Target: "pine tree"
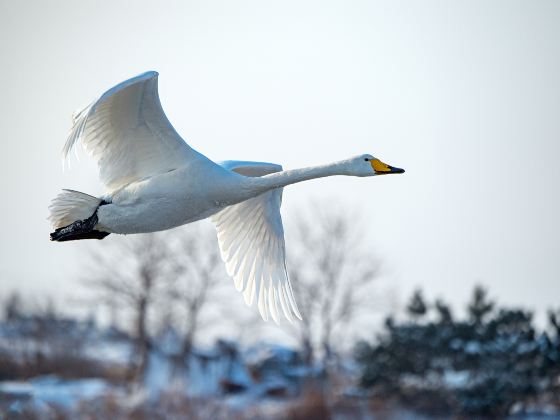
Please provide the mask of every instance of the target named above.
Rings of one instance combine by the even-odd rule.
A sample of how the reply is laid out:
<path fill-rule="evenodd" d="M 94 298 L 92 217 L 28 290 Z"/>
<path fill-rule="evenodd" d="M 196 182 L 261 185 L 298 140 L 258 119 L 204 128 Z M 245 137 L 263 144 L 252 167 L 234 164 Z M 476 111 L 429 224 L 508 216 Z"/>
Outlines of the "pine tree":
<path fill-rule="evenodd" d="M 356 359 L 362 367 L 361 385 L 372 390 L 376 395 L 395 397 L 417 409 L 424 410 L 428 406 L 443 416 L 454 414 L 470 416 L 505 417 L 516 404 L 521 407 L 534 405 L 535 398 L 549 398 L 560 394 L 560 312 L 549 312 L 550 333 L 544 332 L 538 334 L 533 325 L 532 312 L 517 308 L 501 308 L 488 298 L 486 290 L 479 286 L 473 292 L 467 319 L 453 319 L 451 311 L 447 304 L 439 300 L 433 305 L 438 316 L 424 322 L 400 322 L 391 318 L 386 319 L 384 332 L 379 335 L 375 343 L 362 343 L 356 349 Z M 407 306 L 407 312 L 415 319 L 425 315 L 429 306 L 425 302 L 420 291 L 416 291 Z M 467 374 L 468 380 L 450 386 L 446 384 L 448 373 Z"/>
<path fill-rule="evenodd" d="M 471 303 L 468 306 L 468 310 L 469 316 L 472 322 L 476 325 L 481 325 L 487 315 L 493 310 L 494 306 L 494 302 L 490 301 L 487 296 L 487 291 L 483 287 L 479 285 L 475 287 Z"/>
<path fill-rule="evenodd" d="M 422 295 L 421 290 L 416 290 L 413 295 L 410 302 L 407 306 L 407 312 L 416 320 L 424 316 L 427 312 L 427 306 Z"/>
<path fill-rule="evenodd" d="M 443 324 L 449 324 L 453 323 L 453 318 L 451 310 L 449 306 L 445 303 L 442 300 L 438 299 L 435 304 L 436 309 L 439 316 L 439 322 Z"/>

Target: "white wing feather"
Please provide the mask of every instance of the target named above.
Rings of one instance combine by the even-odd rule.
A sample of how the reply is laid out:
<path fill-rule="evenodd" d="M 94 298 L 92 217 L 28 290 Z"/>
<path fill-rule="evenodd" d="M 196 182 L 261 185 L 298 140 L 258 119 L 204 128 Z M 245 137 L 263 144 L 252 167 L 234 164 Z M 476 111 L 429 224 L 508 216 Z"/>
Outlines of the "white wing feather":
<path fill-rule="evenodd" d="M 227 274 L 233 277 L 236 290 L 242 291 L 246 304 L 250 306 L 255 300 L 263 320 L 268 320 L 268 313 L 278 323 L 281 309 L 288 321 L 293 322 L 295 316 L 301 320 L 301 315 L 297 307 L 285 265 L 285 247 L 283 226 L 280 212 L 282 189 L 279 188 L 265 193 L 241 203 L 226 208 L 211 218 L 217 229 L 218 239 L 222 258 L 226 264 Z M 268 163 L 229 161 L 220 164 L 225 168 L 247 176 L 261 176 L 282 170 L 282 166 Z"/>
<path fill-rule="evenodd" d="M 100 172 L 100 180 L 110 189 L 116 189 L 131 182 L 175 169 L 185 165 L 195 153 L 176 132 L 163 111 L 158 94 L 158 72 L 148 72 L 123 82 L 109 90 L 90 105 L 73 115 L 73 126 L 63 150 L 63 156 L 65 160 L 72 149 L 79 140 L 97 162 Z"/>

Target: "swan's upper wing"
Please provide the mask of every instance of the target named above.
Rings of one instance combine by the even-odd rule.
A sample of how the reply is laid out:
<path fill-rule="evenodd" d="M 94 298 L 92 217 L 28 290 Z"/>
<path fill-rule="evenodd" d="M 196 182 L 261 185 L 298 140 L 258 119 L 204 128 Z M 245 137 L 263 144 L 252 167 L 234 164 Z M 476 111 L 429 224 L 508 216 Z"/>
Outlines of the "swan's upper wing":
<path fill-rule="evenodd" d="M 216 226 L 222 258 L 226 264 L 227 274 L 233 277 L 236 289 L 243 292 L 245 301 L 249 306 L 256 299 L 260 315 L 267 321 L 269 313 L 278 324 L 280 308 L 291 323 L 295 317 L 302 319 L 295 301 L 285 265 L 285 247 L 283 227 L 280 212 L 282 189 L 278 188 L 238 204 L 230 206 L 210 218 Z M 227 161 L 220 163 L 223 167 L 246 176 L 261 176 L 283 170 L 280 165 L 256 162 Z"/>
<path fill-rule="evenodd" d="M 73 146 L 80 140 L 87 151 L 94 157 L 99 167 L 101 181 L 110 189 L 115 189 L 133 181 L 178 168 L 184 165 L 195 153 L 176 132 L 163 111 L 158 94 L 158 72 L 148 72 L 123 82 L 110 89 L 90 105 L 73 115 L 73 126 L 63 150 L 63 158 L 66 158 Z"/>

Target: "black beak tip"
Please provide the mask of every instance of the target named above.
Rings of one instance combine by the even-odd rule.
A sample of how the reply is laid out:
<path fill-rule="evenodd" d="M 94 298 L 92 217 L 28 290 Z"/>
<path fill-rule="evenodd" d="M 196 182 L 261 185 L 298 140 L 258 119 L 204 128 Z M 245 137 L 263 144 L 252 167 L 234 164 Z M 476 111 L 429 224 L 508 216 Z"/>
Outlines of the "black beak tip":
<path fill-rule="evenodd" d="M 389 166 L 389 167 L 391 171 L 391 173 L 405 173 L 405 170 L 401 168 L 398 168 Z"/>

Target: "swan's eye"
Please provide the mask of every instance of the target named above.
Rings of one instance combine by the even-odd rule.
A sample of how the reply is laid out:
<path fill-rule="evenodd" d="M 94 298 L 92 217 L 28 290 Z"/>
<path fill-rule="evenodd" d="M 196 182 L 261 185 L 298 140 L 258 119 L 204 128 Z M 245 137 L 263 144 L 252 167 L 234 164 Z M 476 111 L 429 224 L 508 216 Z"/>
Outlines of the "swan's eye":
<path fill-rule="evenodd" d="M 364 161 L 369 161 L 369 159 L 367 158 L 365 158 Z"/>

